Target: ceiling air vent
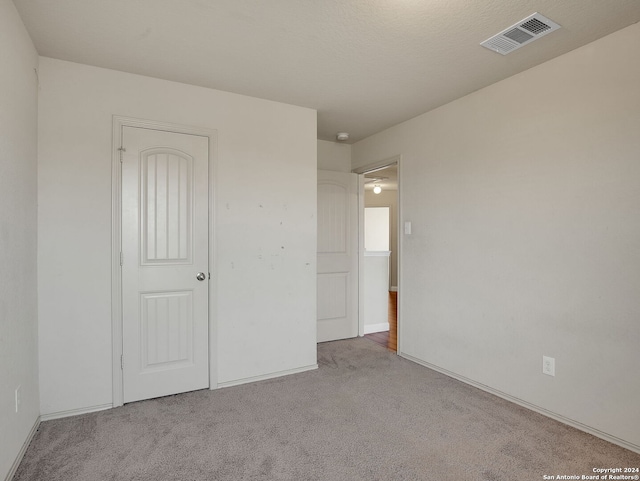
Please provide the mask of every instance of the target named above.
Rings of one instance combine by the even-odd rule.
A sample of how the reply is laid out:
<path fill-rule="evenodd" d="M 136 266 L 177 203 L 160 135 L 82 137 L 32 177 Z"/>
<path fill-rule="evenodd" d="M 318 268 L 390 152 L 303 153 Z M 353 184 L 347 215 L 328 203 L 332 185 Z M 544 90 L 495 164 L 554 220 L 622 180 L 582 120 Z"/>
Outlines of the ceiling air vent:
<path fill-rule="evenodd" d="M 481 45 L 500 54 L 505 55 L 543 36 L 560 28 L 558 24 L 538 13 L 534 13 L 516 24 L 506 29 L 481 43 Z"/>

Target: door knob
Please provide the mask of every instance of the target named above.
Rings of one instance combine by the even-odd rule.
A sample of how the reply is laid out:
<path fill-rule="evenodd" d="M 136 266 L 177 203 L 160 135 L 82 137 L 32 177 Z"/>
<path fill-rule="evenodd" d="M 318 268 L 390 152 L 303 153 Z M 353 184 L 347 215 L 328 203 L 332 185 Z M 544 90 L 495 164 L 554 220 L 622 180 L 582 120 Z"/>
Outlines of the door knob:
<path fill-rule="evenodd" d="M 199 281 L 203 281 L 207 278 L 206 277 L 205 273 L 201 272 L 199 272 L 196 277 L 197 280 Z"/>

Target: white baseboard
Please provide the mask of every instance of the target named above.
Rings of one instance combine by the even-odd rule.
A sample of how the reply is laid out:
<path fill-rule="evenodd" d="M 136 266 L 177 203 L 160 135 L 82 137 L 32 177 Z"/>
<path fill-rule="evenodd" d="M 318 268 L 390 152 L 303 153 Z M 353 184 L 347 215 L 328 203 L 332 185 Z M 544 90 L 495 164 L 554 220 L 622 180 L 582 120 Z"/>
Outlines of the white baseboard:
<path fill-rule="evenodd" d="M 46 421 L 68 417 L 100 411 L 112 408 L 114 406 L 110 403 L 108 404 L 98 405 L 89 407 L 70 410 L 51 413 L 40 416 L 41 421 Z"/>
<path fill-rule="evenodd" d="M 386 323 L 380 323 L 376 324 L 364 325 L 364 334 L 376 333 L 377 332 L 389 331 L 390 327 L 388 322 Z"/>
<path fill-rule="evenodd" d="M 11 481 L 13 478 L 22 460 L 27 449 L 34 437 L 39 427 L 41 420 L 39 416 L 38 416 L 27 437 L 23 444 L 23 445 L 9 471 L 4 481 Z"/>
<path fill-rule="evenodd" d="M 245 384 L 253 382 L 261 381 L 283 376 L 304 372 L 312 370 L 318 369 L 318 363 L 311 365 L 293 369 L 282 371 L 246 378 L 218 383 L 217 387 L 222 388 Z"/>
<path fill-rule="evenodd" d="M 640 453 L 640 446 L 637 445 L 584 424 L 528 402 L 462 376 L 409 355 L 398 352 L 401 357 L 460 381 L 484 391 L 519 405 L 528 409 L 565 424 L 634 452 Z"/>
<path fill-rule="evenodd" d="M 390 292 L 398 292 L 398 287 L 396 286 L 391 286 L 389 289 Z"/>

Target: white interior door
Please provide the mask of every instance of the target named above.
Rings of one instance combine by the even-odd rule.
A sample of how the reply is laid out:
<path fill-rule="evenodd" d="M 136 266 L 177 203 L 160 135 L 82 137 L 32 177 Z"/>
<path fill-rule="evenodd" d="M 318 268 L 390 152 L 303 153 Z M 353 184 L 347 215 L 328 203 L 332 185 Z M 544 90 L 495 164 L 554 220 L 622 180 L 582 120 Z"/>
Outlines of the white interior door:
<path fill-rule="evenodd" d="M 358 336 L 358 240 L 357 193 L 358 179 L 356 174 L 327 171 L 318 171 L 318 232 L 317 275 L 317 340 L 321 342 L 354 337 Z"/>
<path fill-rule="evenodd" d="M 208 137 L 134 127 L 123 127 L 122 186 L 122 288 L 123 324 L 123 385 L 124 403 L 209 387 L 208 320 L 208 285 L 209 281 L 208 240 Z"/>

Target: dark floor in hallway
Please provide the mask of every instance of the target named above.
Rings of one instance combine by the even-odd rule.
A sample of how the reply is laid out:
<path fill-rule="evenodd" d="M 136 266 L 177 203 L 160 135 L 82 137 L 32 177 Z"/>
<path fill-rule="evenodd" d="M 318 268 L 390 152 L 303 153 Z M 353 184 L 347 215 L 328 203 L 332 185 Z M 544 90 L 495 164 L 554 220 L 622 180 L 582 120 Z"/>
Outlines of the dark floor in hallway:
<path fill-rule="evenodd" d="M 388 307 L 389 331 L 378 332 L 376 333 L 366 334 L 364 337 L 381 345 L 392 351 L 397 351 L 397 292 L 389 292 Z"/>

